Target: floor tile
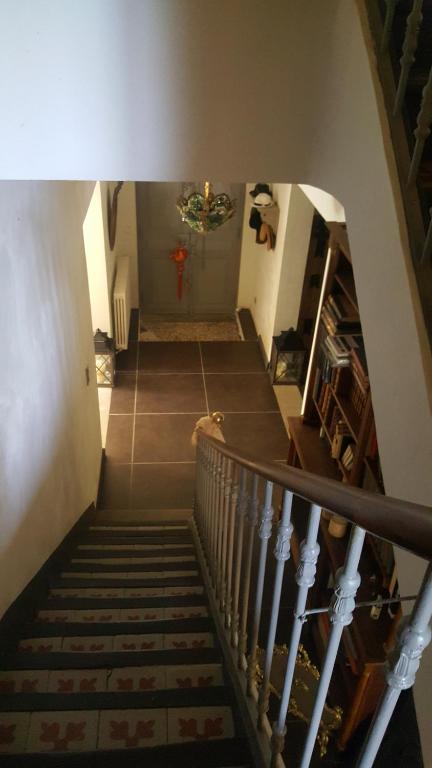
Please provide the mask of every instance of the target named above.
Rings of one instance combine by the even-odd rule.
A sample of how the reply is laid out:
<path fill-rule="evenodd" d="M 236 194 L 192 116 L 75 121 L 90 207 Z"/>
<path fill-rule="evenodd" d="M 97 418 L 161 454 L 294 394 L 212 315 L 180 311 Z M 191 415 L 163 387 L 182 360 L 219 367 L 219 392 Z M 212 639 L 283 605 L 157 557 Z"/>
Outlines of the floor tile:
<path fill-rule="evenodd" d="M 187 666 L 167 666 L 166 671 L 166 682 L 167 688 L 173 689 L 177 688 L 206 687 L 222 685 L 224 684 L 223 674 L 221 665 L 196 665 L 192 664 Z"/>
<path fill-rule="evenodd" d="M 165 709 L 151 709 L 147 710 L 111 710 L 100 712 L 99 738 L 98 745 L 99 749 L 118 749 L 156 746 L 166 744 L 167 740 L 167 714 Z"/>
<path fill-rule="evenodd" d="M 132 477 L 131 508 L 140 508 L 165 509 L 174 507 L 186 509 L 192 505 L 193 501 L 195 474 L 195 464 L 182 464 L 168 463 L 170 464 L 140 465 L 133 465 Z M 188 547 L 188 542 L 184 543 Z M 184 545 L 178 545 L 179 548 Z"/>
<path fill-rule="evenodd" d="M 201 374 L 155 374 L 139 375 L 138 380 L 136 413 L 199 413 L 203 414 L 207 413 L 203 378 Z"/>
<path fill-rule="evenodd" d="M 177 372 L 178 373 L 202 373 L 200 352 L 198 343 L 194 342 L 141 342 L 139 352 L 139 370 L 148 372 L 157 373 Z"/>
<path fill-rule="evenodd" d="M 286 459 L 288 452 L 288 439 L 280 413 L 257 414 L 238 414 L 234 413 L 226 416 L 223 427 L 226 442 L 233 446 L 267 460 Z"/>
<path fill-rule="evenodd" d="M 55 712 L 36 712 L 31 715 L 30 728 L 27 751 L 42 752 L 48 751 L 71 752 L 92 750 L 96 748 L 99 713 L 94 711 L 59 711 Z"/>
<path fill-rule="evenodd" d="M 166 688 L 166 667 L 150 666 L 148 667 L 126 667 L 111 670 L 108 682 L 108 690 L 114 692 L 137 691 L 161 690 Z"/>
<path fill-rule="evenodd" d="M 73 637 L 64 637 L 62 649 L 64 651 L 79 653 L 82 652 L 105 652 L 113 650 L 113 636 L 101 636 L 77 637 Z"/>
<path fill-rule="evenodd" d="M 17 753 L 25 751 L 27 741 L 30 722 L 30 713 L 2 713 L 0 715 L 0 753 Z"/>
<path fill-rule="evenodd" d="M 262 372 L 265 368 L 257 342 L 202 342 L 201 347 L 204 371 L 205 373 L 246 372 Z"/>
<path fill-rule="evenodd" d="M 102 484 L 100 504 L 101 508 L 110 509 L 127 509 L 129 506 L 131 469 L 130 465 L 121 465 L 106 461 L 105 465 Z"/>
<path fill-rule="evenodd" d="M 146 634 L 130 635 L 119 635 L 114 637 L 114 643 L 113 650 L 118 651 L 135 651 L 158 650 L 163 650 L 163 634 Z"/>
<path fill-rule="evenodd" d="M 208 609 L 204 606 L 187 606 L 183 607 L 169 607 L 164 609 L 164 616 L 165 620 L 182 619 L 188 618 L 190 619 L 194 618 L 209 617 Z"/>
<path fill-rule="evenodd" d="M 126 622 L 136 622 L 159 621 L 164 619 L 164 608 L 128 608 L 126 609 L 120 609 L 119 614 L 119 621 Z"/>
<path fill-rule="evenodd" d="M 135 400 L 136 376 L 129 373 L 117 373 L 115 381 L 116 386 L 112 390 L 110 412 L 113 414 L 130 414 L 134 412 Z"/>
<path fill-rule="evenodd" d="M 18 649 L 20 652 L 39 653 L 45 653 L 53 651 L 60 651 L 62 646 L 62 637 L 49 637 L 47 638 L 32 638 L 24 639 L 19 642 Z"/>
<path fill-rule="evenodd" d="M 0 671 L 0 694 L 23 693 L 40 693 L 47 692 L 49 672 L 48 670 L 30 670 L 26 671 L 16 670 L 10 671 Z"/>
<path fill-rule="evenodd" d="M 202 414 L 172 414 L 162 415 L 141 415 L 135 417 L 134 462 L 168 462 L 195 461 L 195 451 L 191 443 L 191 436 L 197 420 Z M 112 417 L 116 418 L 130 418 L 128 417 Z"/>
<path fill-rule="evenodd" d="M 278 411 L 277 401 L 272 388 L 268 374 L 264 373 L 246 374 L 206 374 L 205 381 L 210 411 L 219 410 L 223 412 L 238 411 Z"/>
<path fill-rule="evenodd" d="M 229 738 L 234 736 L 234 728 L 231 710 L 227 707 L 193 707 L 191 708 L 175 708 L 168 710 L 168 743 L 173 743 L 189 741 L 205 741 L 224 738 Z"/>
<path fill-rule="evenodd" d="M 120 352 L 116 355 L 116 368 L 117 372 L 127 371 L 129 372 L 137 370 L 137 353 L 138 341 L 130 341 L 128 345 L 128 349 Z"/>
<path fill-rule="evenodd" d="M 184 633 L 174 634 L 165 634 L 164 639 L 164 649 L 178 649 L 191 648 L 195 649 L 204 648 L 210 648 L 214 647 L 214 636 L 210 633 Z"/>
<path fill-rule="evenodd" d="M 75 669 L 71 670 L 52 670 L 49 674 L 48 691 L 52 693 L 74 693 L 103 692 L 107 690 L 107 681 L 108 669 L 102 669 L 78 670 Z"/>
<path fill-rule="evenodd" d="M 133 415 L 116 416 L 111 415 L 109 420 L 106 444 L 106 454 L 107 458 L 111 463 L 126 462 L 131 462 L 133 422 Z"/>

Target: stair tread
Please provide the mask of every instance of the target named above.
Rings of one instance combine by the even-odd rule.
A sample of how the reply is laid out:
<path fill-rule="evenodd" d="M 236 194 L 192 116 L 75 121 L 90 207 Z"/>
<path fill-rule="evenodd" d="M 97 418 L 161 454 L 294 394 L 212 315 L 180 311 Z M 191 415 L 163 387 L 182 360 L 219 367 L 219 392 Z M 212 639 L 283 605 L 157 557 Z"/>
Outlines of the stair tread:
<path fill-rule="evenodd" d="M 183 743 L 180 751 L 178 743 L 158 747 L 108 750 L 99 750 L 95 752 L 67 753 L 61 753 L 62 766 L 74 768 L 108 768 L 116 768 L 120 765 L 125 768 L 140 768 L 144 765 L 148 764 L 155 768 L 202 768 L 203 762 L 207 768 L 248 768 L 249 763 L 249 751 L 246 739 L 239 737 L 210 741 L 187 742 Z M 37 754 L 2 755 L 2 764 L 8 768 L 58 768 L 59 760 L 59 754 L 46 752 Z"/>
<path fill-rule="evenodd" d="M 83 668 L 92 669 L 110 667 L 153 666 L 167 665 L 204 664 L 220 662 L 221 656 L 219 649 L 214 648 L 168 649 L 151 651 L 113 651 L 96 653 L 92 652 L 86 652 L 76 653 L 67 651 L 31 653 L 25 653 L 17 651 L 5 652 L 0 655 L 0 669 L 5 670 L 19 669 L 23 670 L 38 669 L 79 669 Z"/>
<path fill-rule="evenodd" d="M 27 638 L 84 635 L 95 636 L 99 634 L 110 635 L 138 634 L 141 632 L 145 634 L 160 633 L 166 634 L 186 632 L 197 632 L 210 631 L 215 627 L 213 622 L 208 616 L 195 618 L 169 619 L 142 621 L 133 621 L 127 622 L 123 621 L 97 622 L 52 622 L 29 622 L 20 628 L 20 637 Z"/>
<path fill-rule="evenodd" d="M 229 688 L 223 684 L 218 686 L 177 688 L 148 691 L 112 691 L 69 693 L 28 693 L 0 694 L 0 712 L 24 712 L 61 710 L 65 711 L 84 710 L 89 711 L 107 709 L 136 709 L 159 708 L 222 706 L 229 706 L 232 702 L 232 696 Z"/>
<path fill-rule="evenodd" d="M 97 610 L 101 609 L 108 610 L 135 608 L 152 608 L 181 607 L 208 606 L 208 601 L 205 595 L 193 595 L 173 596 L 141 597 L 98 598 L 84 597 L 68 597 L 64 598 L 56 597 L 49 597 L 40 610 L 89 610 L 93 609 Z"/>

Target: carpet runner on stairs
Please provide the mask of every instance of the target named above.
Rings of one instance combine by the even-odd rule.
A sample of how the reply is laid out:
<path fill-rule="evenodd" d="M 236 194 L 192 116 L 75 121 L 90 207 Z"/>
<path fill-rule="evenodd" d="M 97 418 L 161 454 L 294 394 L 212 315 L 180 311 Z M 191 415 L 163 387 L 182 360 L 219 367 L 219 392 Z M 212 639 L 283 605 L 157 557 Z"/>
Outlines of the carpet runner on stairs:
<path fill-rule="evenodd" d="M 185 523 L 103 524 L 89 524 L 70 547 L 66 564 L 52 577 L 43 603 L 34 606 L 34 614 L 20 626 L 14 646 L 3 650 L 0 659 L 0 765 L 19 767 L 61 765 L 88 766 L 137 765 L 167 766 L 236 766 L 250 764 L 248 748 L 235 712 L 233 695 L 227 681 L 189 524 Z"/>

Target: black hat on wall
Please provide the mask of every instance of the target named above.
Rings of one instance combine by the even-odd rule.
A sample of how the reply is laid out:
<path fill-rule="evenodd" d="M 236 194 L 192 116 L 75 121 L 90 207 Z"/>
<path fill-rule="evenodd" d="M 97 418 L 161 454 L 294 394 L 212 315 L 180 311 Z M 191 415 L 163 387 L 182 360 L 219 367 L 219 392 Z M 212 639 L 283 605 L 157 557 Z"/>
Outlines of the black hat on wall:
<path fill-rule="evenodd" d="M 250 195 L 254 200 L 257 195 L 261 193 L 265 193 L 271 195 L 271 191 L 269 185 L 264 183 L 257 183 L 254 189 L 250 191 Z"/>

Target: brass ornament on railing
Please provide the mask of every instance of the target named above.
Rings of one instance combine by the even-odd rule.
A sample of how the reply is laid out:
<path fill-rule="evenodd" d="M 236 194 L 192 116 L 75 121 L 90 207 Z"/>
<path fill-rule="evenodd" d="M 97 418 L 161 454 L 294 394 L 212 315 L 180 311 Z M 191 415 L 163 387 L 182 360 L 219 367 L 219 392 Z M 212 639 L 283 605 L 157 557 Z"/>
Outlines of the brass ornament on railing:
<path fill-rule="evenodd" d="M 298 650 L 292 692 L 289 702 L 288 713 L 309 724 L 316 691 L 320 677 L 319 669 L 312 663 L 304 646 L 300 644 Z M 337 705 L 333 707 L 325 704 L 317 739 L 320 750 L 320 757 L 324 757 L 327 752 L 328 745 L 331 734 L 336 732 L 341 727 L 343 712 L 342 708 Z M 273 658 L 270 680 L 270 692 L 280 700 L 285 675 L 286 659 L 288 655 L 288 649 L 286 645 L 274 645 Z M 259 687 L 263 680 L 263 672 L 261 665 L 265 653 L 263 649 L 258 648 L 255 675 L 255 681 Z"/>

